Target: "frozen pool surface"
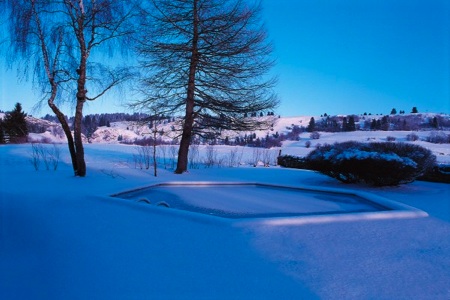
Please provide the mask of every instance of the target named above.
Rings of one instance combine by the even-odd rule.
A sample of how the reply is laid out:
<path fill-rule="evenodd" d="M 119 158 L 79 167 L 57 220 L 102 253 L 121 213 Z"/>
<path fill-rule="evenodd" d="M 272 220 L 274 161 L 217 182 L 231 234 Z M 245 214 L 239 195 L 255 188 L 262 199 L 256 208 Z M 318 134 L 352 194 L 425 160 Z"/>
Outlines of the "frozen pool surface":
<path fill-rule="evenodd" d="M 335 214 L 361 212 L 370 212 L 386 210 L 390 210 L 389 208 L 351 193 L 329 192 L 306 189 L 258 184 L 205 184 L 185 183 L 175 184 L 161 184 L 138 190 L 119 194 L 114 196 L 135 201 L 141 200 L 145 203 L 157 204 L 162 201 L 167 204 L 173 209 L 186 210 L 221 217 L 238 219 L 239 218 L 256 218 L 279 217 L 311 215 Z"/>

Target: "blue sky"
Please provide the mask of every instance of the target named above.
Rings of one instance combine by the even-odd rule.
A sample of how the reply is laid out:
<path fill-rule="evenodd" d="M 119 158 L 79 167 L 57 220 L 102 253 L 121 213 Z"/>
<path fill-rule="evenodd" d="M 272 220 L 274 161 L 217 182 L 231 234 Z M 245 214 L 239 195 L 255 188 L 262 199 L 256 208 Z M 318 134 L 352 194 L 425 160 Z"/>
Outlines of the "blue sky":
<path fill-rule="evenodd" d="M 450 41 L 450 1 L 444 0 L 417 1 L 387 0 L 313 0 L 264 0 L 265 16 L 268 29 L 276 49 L 275 54 L 279 60 L 274 70 L 279 76 L 278 92 L 282 102 L 279 110 L 282 115 L 306 115 L 350 113 L 389 113 L 392 108 L 409 112 L 414 105 L 421 111 L 440 112 L 450 113 L 449 45 Z"/>
<path fill-rule="evenodd" d="M 276 113 L 286 116 L 333 114 L 359 114 L 365 112 L 375 114 L 388 114 L 392 108 L 409 112 L 414 105 L 422 112 L 439 112 L 450 113 L 450 20 L 450 1 L 443 0 L 268 0 L 262 0 L 264 11 L 263 15 L 270 37 L 274 44 L 277 63 L 273 71 L 280 78 L 276 90 L 282 102 Z M 30 111 L 39 95 L 31 92 L 31 83 L 18 83 L 14 73 L 0 64 L 1 85 L 0 100 L 0 110 L 11 110 L 16 102 L 22 102 L 26 111 Z M 103 100 L 98 100 L 87 107 L 85 113 L 124 111 L 118 96 L 106 95 Z M 44 106 L 43 110 L 32 113 L 42 115 L 51 111 Z M 67 108 L 68 115 L 74 113 Z"/>

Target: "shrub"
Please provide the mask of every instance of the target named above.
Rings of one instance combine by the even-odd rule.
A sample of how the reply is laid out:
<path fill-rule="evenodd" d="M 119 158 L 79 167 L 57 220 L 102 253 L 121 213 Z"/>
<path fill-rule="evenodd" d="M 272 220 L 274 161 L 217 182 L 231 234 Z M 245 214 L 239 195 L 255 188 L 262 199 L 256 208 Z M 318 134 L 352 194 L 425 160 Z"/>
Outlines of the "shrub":
<path fill-rule="evenodd" d="M 419 180 L 435 182 L 446 183 L 450 183 L 450 166 L 442 165 L 440 166 L 436 166 L 427 172 L 422 176 L 418 178 Z"/>
<path fill-rule="evenodd" d="M 40 143 L 32 143 L 31 145 L 32 149 L 31 154 L 30 161 L 37 172 L 39 169 L 41 162 L 43 162 L 46 170 L 50 170 L 51 167 L 55 171 L 57 170 L 60 160 L 60 148 L 54 144 L 52 148 L 45 147 Z"/>
<path fill-rule="evenodd" d="M 311 139 L 319 139 L 320 137 L 320 133 L 315 131 L 311 133 L 310 136 Z"/>
<path fill-rule="evenodd" d="M 412 134 L 408 134 L 406 137 L 406 140 L 409 141 L 415 141 L 419 140 L 419 136 L 416 134 L 414 133 L 410 133 Z"/>
<path fill-rule="evenodd" d="M 450 135 L 443 133 L 445 132 L 437 131 L 432 131 L 428 137 L 426 139 L 427 142 L 433 143 L 437 144 L 450 143 Z"/>
<path fill-rule="evenodd" d="M 318 171 L 346 183 L 356 183 L 361 182 L 371 184 L 376 186 L 395 185 L 414 181 L 416 178 L 424 174 L 435 165 L 436 158 L 428 149 L 415 145 L 400 143 L 369 143 L 346 142 L 320 146 L 314 150 L 306 157 L 306 161 L 308 168 Z"/>
<path fill-rule="evenodd" d="M 297 156 L 286 155 L 282 155 L 284 156 L 278 156 L 277 160 L 277 164 L 283 167 L 301 169 L 308 169 L 308 166 L 305 158 L 295 157 Z"/>
<path fill-rule="evenodd" d="M 393 142 L 396 141 L 396 138 L 392 136 L 387 136 L 386 140 L 389 142 Z"/>
<path fill-rule="evenodd" d="M 308 148 L 310 148 L 311 144 L 311 141 L 306 141 L 305 143 L 305 147 Z"/>

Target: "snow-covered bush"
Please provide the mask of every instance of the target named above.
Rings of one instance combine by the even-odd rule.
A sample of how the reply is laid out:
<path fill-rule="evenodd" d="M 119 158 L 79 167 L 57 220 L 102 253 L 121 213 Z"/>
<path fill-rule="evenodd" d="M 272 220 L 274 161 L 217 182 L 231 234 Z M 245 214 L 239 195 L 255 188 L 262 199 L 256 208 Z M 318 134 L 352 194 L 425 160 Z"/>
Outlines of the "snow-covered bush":
<path fill-rule="evenodd" d="M 310 136 L 311 139 L 319 139 L 320 137 L 320 133 L 316 131 L 315 131 L 311 133 Z"/>
<path fill-rule="evenodd" d="M 419 140 L 419 136 L 415 133 L 411 133 L 407 135 L 406 138 L 407 141 L 415 141 Z"/>
<path fill-rule="evenodd" d="M 387 136 L 386 140 L 389 142 L 393 142 L 396 141 L 396 138 L 392 136 Z"/>
<path fill-rule="evenodd" d="M 378 186 L 393 185 L 412 182 L 418 177 L 422 175 L 435 166 L 436 158 L 429 150 L 421 146 L 402 143 L 371 143 L 345 142 L 321 146 L 312 151 L 306 158 L 307 168 L 318 171 L 346 183 L 355 183 L 362 182 Z"/>
<path fill-rule="evenodd" d="M 441 131 L 432 131 L 426 139 L 427 142 L 438 144 L 450 143 L 450 135 L 447 134 Z"/>

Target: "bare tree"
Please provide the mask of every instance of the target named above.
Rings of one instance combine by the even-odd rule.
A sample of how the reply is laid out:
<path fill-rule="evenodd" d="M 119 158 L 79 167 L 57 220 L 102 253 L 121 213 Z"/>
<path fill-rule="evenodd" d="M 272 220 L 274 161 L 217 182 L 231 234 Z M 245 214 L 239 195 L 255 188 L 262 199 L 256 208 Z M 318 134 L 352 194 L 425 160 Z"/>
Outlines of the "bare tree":
<path fill-rule="evenodd" d="M 10 55 L 8 59 L 11 65 L 16 64 L 23 75 L 31 74 L 34 82 L 38 84 L 46 98 L 49 106 L 55 114 L 62 126 L 67 139 L 75 176 L 86 176 L 86 168 L 81 130 L 81 123 L 83 116 L 83 109 L 85 102 L 95 100 L 130 77 L 131 73 L 128 68 L 115 65 L 111 63 L 103 63 L 102 51 L 112 54 L 114 50 L 122 50 L 126 49 L 123 45 L 127 44 L 133 31 L 132 14 L 136 9 L 124 1 L 104 0 L 99 1 L 67 0 L 5 0 L 0 3 L 3 9 L 9 13 Z M 56 103 L 57 98 L 70 99 L 75 99 L 75 120 L 73 126 L 73 136 L 65 116 Z M 88 84 L 90 89 L 89 95 L 87 88 Z"/>
<path fill-rule="evenodd" d="M 257 3 L 240 0 L 150 0 L 147 9 L 142 11 L 141 37 L 138 49 L 141 59 L 140 63 L 143 71 L 142 91 L 145 95 L 142 101 L 135 102 L 134 106 L 140 109 L 158 107 L 157 110 L 168 115 L 180 114 L 184 115 L 176 174 L 187 171 L 189 146 L 192 138 L 195 134 L 218 132 L 223 129 L 240 130 L 253 130 L 269 127 L 268 121 L 263 119 L 243 117 L 252 113 L 272 110 L 278 103 L 272 89 L 276 80 L 267 74 L 273 64 L 270 54 L 272 50 L 260 18 L 261 6 Z"/>

